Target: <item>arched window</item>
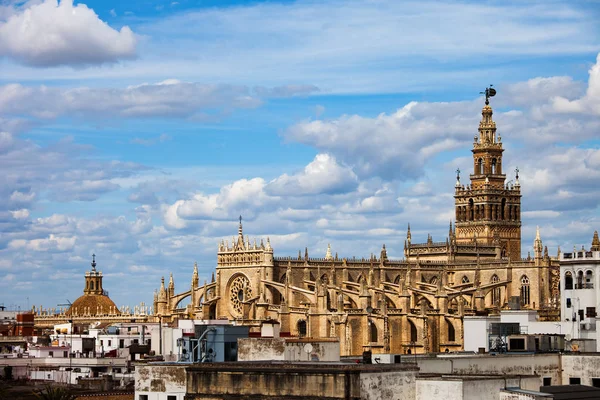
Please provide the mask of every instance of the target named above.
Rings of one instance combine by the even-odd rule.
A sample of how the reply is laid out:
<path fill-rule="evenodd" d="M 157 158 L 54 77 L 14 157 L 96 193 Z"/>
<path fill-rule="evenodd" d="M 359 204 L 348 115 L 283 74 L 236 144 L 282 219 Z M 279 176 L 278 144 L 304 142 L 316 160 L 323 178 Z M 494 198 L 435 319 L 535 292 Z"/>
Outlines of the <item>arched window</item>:
<path fill-rule="evenodd" d="M 410 330 L 410 341 L 416 343 L 417 341 L 417 329 L 415 325 L 412 321 L 409 320 Z"/>
<path fill-rule="evenodd" d="M 466 275 L 462 277 L 462 284 L 465 284 L 470 282 L 468 277 Z"/>
<path fill-rule="evenodd" d="M 492 161 L 492 174 L 496 174 L 497 172 L 497 162 L 496 158 L 493 158 Z"/>
<path fill-rule="evenodd" d="M 437 284 L 438 279 L 437 278 L 436 276 L 435 276 L 431 278 L 429 283 L 433 285 Z"/>
<path fill-rule="evenodd" d="M 297 323 L 298 336 L 301 337 L 305 337 L 307 333 L 307 325 L 305 320 L 299 320 Z"/>
<path fill-rule="evenodd" d="M 448 331 L 448 341 L 450 342 L 454 342 L 455 340 L 455 329 L 453 325 L 450 321 L 447 321 Z"/>
<path fill-rule="evenodd" d="M 583 271 L 578 271 L 577 276 L 577 282 L 576 289 L 582 289 L 583 287 Z"/>
<path fill-rule="evenodd" d="M 469 199 L 469 216 L 468 220 L 471 221 L 475 220 L 474 219 L 474 203 L 473 199 Z"/>
<path fill-rule="evenodd" d="M 593 288 L 593 273 L 591 270 L 587 270 L 586 273 L 585 278 L 585 282 L 586 288 Z"/>
<path fill-rule="evenodd" d="M 505 216 L 506 200 L 507 199 L 503 198 L 501 203 L 500 218 L 501 220 L 505 220 Z"/>
<path fill-rule="evenodd" d="M 370 329 L 370 342 L 374 343 L 378 342 L 378 332 L 376 324 L 372 321 L 369 321 Z"/>
<path fill-rule="evenodd" d="M 496 306 L 499 305 L 500 301 L 500 287 L 496 287 L 492 289 L 492 305 Z M 494 274 L 491 279 L 491 283 L 495 283 L 499 282 L 499 280 L 498 276 Z"/>
<path fill-rule="evenodd" d="M 568 270 L 565 274 L 565 290 L 572 290 L 573 288 L 573 280 L 572 273 L 569 271 Z"/>
<path fill-rule="evenodd" d="M 94 290 L 94 281 L 90 281 L 90 290 Z"/>
<path fill-rule="evenodd" d="M 483 175 L 484 173 L 484 163 L 482 158 L 481 157 L 478 161 L 478 174 Z"/>
<path fill-rule="evenodd" d="M 521 288 L 520 292 L 521 296 L 521 304 L 524 305 L 529 305 L 530 303 L 530 291 L 529 278 L 525 275 L 524 274 L 521 278 Z"/>

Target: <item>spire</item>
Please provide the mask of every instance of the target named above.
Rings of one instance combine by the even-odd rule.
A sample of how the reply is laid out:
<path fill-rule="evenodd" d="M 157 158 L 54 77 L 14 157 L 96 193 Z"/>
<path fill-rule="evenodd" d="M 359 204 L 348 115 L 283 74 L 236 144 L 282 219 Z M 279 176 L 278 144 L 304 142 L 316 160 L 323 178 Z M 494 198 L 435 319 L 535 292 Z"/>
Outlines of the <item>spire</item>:
<path fill-rule="evenodd" d="M 543 248 L 542 239 L 541 241 L 539 226 L 537 226 L 536 229 L 536 239 L 535 237 L 533 248 L 534 246 L 534 257 L 537 258 L 541 258 L 542 256 Z"/>
<path fill-rule="evenodd" d="M 326 251 L 325 260 L 329 260 L 327 261 L 333 260 L 332 254 L 331 251 L 331 247 L 329 243 Z"/>
<path fill-rule="evenodd" d="M 309 248 L 305 247 L 305 254 L 304 258 L 307 262 L 309 258 L 308 252 L 308 249 Z"/>
<path fill-rule="evenodd" d="M 385 262 L 388 261 L 386 246 L 387 245 L 383 244 L 382 247 L 380 255 L 380 260 L 381 262 Z"/>
<path fill-rule="evenodd" d="M 487 94 L 488 90 L 493 90 L 494 95 L 496 90 L 488 88 L 486 91 L 486 100 L 485 105 L 482 110 L 482 119 L 479 125 L 479 145 L 490 145 L 496 143 L 496 125 L 492 118 L 493 112 L 492 108 L 489 104 L 489 98 Z"/>
<path fill-rule="evenodd" d="M 162 302 L 166 301 L 166 290 L 165 286 L 164 277 L 162 277 L 161 280 L 161 285 L 159 290 L 158 299 L 158 300 Z"/>
<path fill-rule="evenodd" d="M 267 251 L 271 251 L 272 249 L 270 241 L 270 239 L 271 238 L 267 237 L 266 249 Z"/>
<path fill-rule="evenodd" d="M 92 267 L 92 271 L 95 272 L 96 272 L 96 264 L 97 266 L 95 259 L 95 254 L 93 254 L 92 257 L 93 259 L 91 265 Z"/>
<path fill-rule="evenodd" d="M 407 240 L 410 245 L 411 240 L 411 236 L 410 223 L 408 223 L 407 236 Z"/>
<path fill-rule="evenodd" d="M 233 244 L 234 244 L 234 248 L 238 248 L 236 249 L 241 250 L 245 248 L 244 238 L 242 226 L 242 218 L 240 214 L 239 220 L 238 235 L 237 242 L 234 240 L 232 240 Z"/>
<path fill-rule="evenodd" d="M 456 177 L 457 180 L 455 185 L 456 187 L 460 187 L 461 186 L 460 179 L 460 172 L 461 172 L 459 168 L 457 168 L 456 173 L 457 174 Z"/>
<path fill-rule="evenodd" d="M 194 267 L 192 279 L 192 284 L 194 287 L 197 286 L 198 282 L 198 269 L 197 262 L 194 262 Z"/>
<path fill-rule="evenodd" d="M 598 231 L 596 230 L 594 233 L 592 243 L 590 250 L 591 251 L 600 251 L 600 240 L 598 235 Z"/>
<path fill-rule="evenodd" d="M 518 167 L 516 167 L 515 170 L 515 186 L 518 187 L 520 186 L 519 179 L 519 172 L 520 172 Z"/>

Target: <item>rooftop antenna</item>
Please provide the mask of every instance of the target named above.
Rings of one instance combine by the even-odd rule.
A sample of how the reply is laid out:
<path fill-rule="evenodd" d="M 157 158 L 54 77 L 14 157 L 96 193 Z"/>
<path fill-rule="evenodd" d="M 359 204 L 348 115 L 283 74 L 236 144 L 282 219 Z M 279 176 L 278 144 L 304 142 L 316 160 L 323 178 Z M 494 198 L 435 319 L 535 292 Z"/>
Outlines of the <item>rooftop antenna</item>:
<path fill-rule="evenodd" d="M 490 84 L 488 88 L 484 89 L 486 90 L 479 93 L 481 94 L 485 94 L 486 98 L 485 104 L 488 105 L 489 105 L 489 98 L 495 96 L 496 94 L 497 93 L 492 84 Z"/>

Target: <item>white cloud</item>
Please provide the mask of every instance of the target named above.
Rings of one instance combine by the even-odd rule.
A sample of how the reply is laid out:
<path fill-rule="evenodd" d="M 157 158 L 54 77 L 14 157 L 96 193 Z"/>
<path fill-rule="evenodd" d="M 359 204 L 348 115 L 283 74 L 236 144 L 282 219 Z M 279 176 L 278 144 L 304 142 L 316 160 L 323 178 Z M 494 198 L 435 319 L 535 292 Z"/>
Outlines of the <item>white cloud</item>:
<path fill-rule="evenodd" d="M 325 121 L 320 120 L 304 122 L 291 127 L 285 134 L 288 139 L 313 146 L 322 151 L 331 153 L 340 161 L 350 166 L 360 177 L 379 176 L 389 179 L 409 179 L 422 175 L 426 161 L 438 153 L 466 146 L 472 136 L 478 121 L 476 102 L 434 103 L 423 103 L 411 102 L 391 114 L 381 114 L 374 118 L 363 117 L 358 115 L 344 115 L 336 119 Z"/>
<path fill-rule="evenodd" d="M 29 210 L 25 209 L 21 209 L 21 210 L 10 211 L 14 219 L 27 219 L 29 216 L 30 215 Z"/>
<path fill-rule="evenodd" d="M 294 175 L 290 175 L 284 174 L 271 182 L 267 185 L 266 190 L 270 195 L 297 196 L 323 194 L 333 194 L 346 192 L 354 190 L 358 183 L 356 176 L 349 167 L 338 164 L 335 158 L 328 154 L 318 154 L 313 161 L 306 166 L 302 172 Z"/>
<path fill-rule="evenodd" d="M 569 100 L 569 98 L 563 95 L 557 96 L 553 99 L 553 109 L 558 112 L 565 113 L 582 113 L 600 116 L 600 54 L 598 54 L 596 62 L 589 71 L 589 78 L 587 91 L 583 97 L 575 100 Z"/>
<path fill-rule="evenodd" d="M 27 240 L 22 239 L 14 240 L 9 243 L 9 247 L 15 249 L 22 249 L 34 251 L 56 251 L 63 252 L 72 250 L 77 239 L 76 237 L 59 237 L 53 234 L 51 234 L 46 238 Z"/>
<path fill-rule="evenodd" d="M 38 87 L 11 84 L 0 86 L 0 110 L 5 114 L 29 115 L 41 119 L 55 118 L 62 115 L 91 117 L 98 116 L 115 116 L 136 118 L 143 117 L 170 117 L 202 119 L 214 119 L 237 108 L 253 108 L 259 106 L 263 99 L 270 95 L 268 90 L 258 91 L 243 85 L 205 84 L 167 80 L 158 83 L 130 86 L 123 89 L 111 89 L 80 87 L 68 89 L 42 86 Z M 300 89 L 301 93 L 319 90 L 313 86 L 271 88 L 281 96 L 285 95 L 292 96 Z"/>
<path fill-rule="evenodd" d="M 98 18 L 96 14 L 84 4 L 73 5 L 73 0 L 46 0 L 40 4 L 35 4 L 11 16 L 4 22 L 0 22 L 0 54 L 9 57 L 28 65 L 39 67 L 66 65 L 73 66 L 84 66 L 116 61 L 135 57 L 135 52 L 137 39 L 129 27 L 125 26 L 118 31 L 112 28 Z"/>

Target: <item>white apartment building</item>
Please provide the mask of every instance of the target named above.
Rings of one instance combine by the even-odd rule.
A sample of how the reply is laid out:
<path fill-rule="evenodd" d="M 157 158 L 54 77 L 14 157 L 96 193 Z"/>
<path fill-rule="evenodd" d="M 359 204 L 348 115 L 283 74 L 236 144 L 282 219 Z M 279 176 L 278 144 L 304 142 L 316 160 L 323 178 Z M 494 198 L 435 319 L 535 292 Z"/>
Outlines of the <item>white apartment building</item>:
<path fill-rule="evenodd" d="M 577 337 L 596 338 L 597 313 L 600 307 L 600 241 L 596 230 L 594 234 L 591 248 L 587 251 L 585 248 L 575 249 L 571 252 L 560 252 L 561 290 L 561 321 L 572 328 L 566 331 Z"/>

